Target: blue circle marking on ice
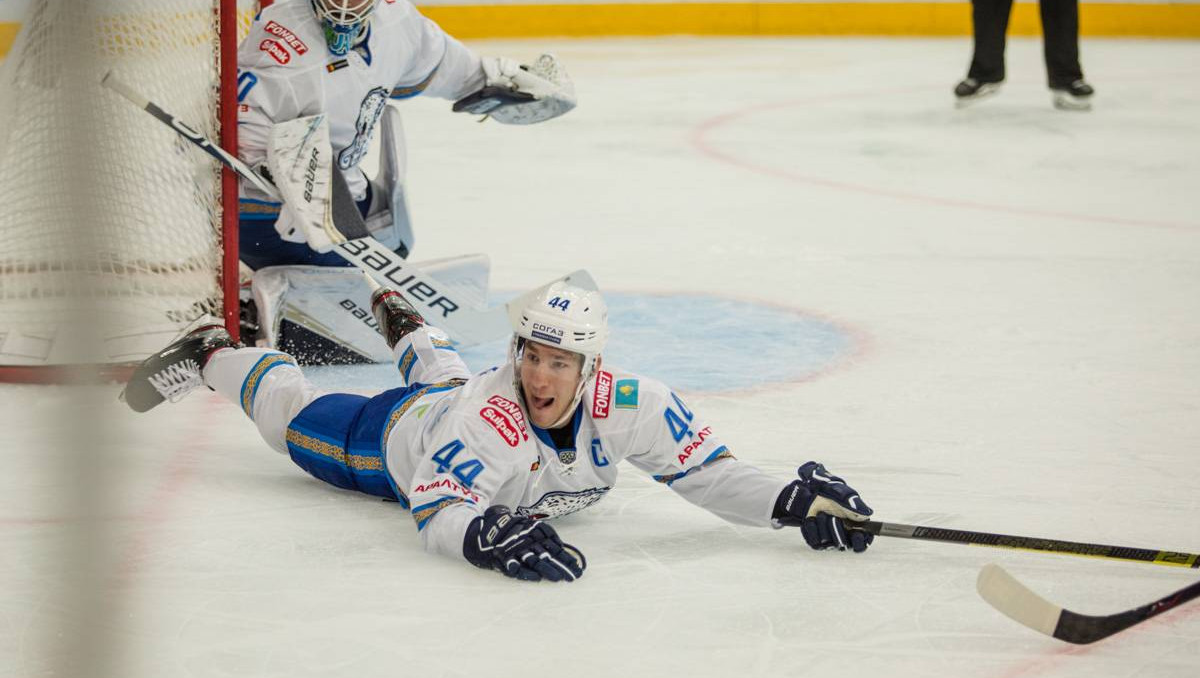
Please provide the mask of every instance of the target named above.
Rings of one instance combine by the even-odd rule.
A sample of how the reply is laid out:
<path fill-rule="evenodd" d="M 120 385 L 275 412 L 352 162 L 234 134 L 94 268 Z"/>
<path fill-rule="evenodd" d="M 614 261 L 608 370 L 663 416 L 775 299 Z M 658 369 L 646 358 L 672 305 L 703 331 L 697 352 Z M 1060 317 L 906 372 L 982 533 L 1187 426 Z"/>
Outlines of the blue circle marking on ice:
<path fill-rule="evenodd" d="M 855 340 L 846 330 L 831 322 L 793 309 L 711 295 L 604 293 L 609 307 L 610 340 L 604 356 L 606 365 L 662 381 L 673 388 L 689 392 L 717 392 L 804 380 L 825 371 L 855 351 Z M 306 373 L 315 384 L 329 390 L 357 391 L 394 388 L 400 385 L 393 365 L 306 368 Z M 507 360 L 508 338 L 459 350 L 470 370 L 478 372 Z M 495 296 L 490 303 L 499 305 L 513 295 Z"/>
<path fill-rule="evenodd" d="M 711 295 L 653 295 L 626 293 L 604 293 L 609 307 L 610 339 L 604 358 L 608 365 L 653 378 L 684 391 L 723 391 L 805 379 L 824 371 L 854 350 L 854 340 L 846 331 L 830 321 L 809 316 L 795 310 Z M 472 369 L 481 369 L 505 361 L 508 341 L 463 349 L 460 354 Z"/>

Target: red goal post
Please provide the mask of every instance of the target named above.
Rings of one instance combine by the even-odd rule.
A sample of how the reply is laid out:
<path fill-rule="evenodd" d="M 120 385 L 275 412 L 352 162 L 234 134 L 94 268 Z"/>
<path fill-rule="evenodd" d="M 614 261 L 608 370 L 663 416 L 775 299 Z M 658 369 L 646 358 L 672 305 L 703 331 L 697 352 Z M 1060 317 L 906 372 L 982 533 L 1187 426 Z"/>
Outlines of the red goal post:
<path fill-rule="evenodd" d="M 223 318 L 231 333 L 238 333 L 237 178 L 205 155 L 181 143 L 175 134 L 99 85 L 101 76 L 111 69 L 233 152 L 237 147 L 237 45 L 259 7 L 253 0 L 38 0 L 32 7 L 7 58 L 0 62 L 0 217 L 5 246 L 0 254 L 0 381 L 43 382 L 99 373 L 112 378 L 166 344 L 189 320 L 204 312 Z"/>

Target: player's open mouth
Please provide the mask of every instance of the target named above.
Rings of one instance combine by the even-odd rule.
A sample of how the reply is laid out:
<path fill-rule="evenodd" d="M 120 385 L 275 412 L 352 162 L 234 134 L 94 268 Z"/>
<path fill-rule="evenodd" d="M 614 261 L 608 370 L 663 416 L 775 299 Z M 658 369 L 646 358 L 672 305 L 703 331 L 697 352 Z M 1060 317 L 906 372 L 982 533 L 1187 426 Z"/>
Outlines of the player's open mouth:
<path fill-rule="evenodd" d="M 553 403 L 555 399 L 554 397 L 540 398 L 536 396 L 532 396 L 531 399 L 533 408 L 539 410 L 548 409 Z"/>

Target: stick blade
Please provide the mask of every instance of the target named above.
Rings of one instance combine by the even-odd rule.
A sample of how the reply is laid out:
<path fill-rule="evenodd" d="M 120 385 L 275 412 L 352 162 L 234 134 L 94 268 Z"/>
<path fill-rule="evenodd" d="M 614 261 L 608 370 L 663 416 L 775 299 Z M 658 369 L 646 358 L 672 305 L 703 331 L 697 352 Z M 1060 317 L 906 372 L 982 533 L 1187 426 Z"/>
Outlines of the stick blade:
<path fill-rule="evenodd" d="M 977 590 L 980 596 L 993 607 L 1005 615 L 1023 625 L 1045 635 L 1054 637 L 1063 609 L 1039 596 L 998 565 L 988 564 L 981 570 L 977 579 Z"/>
<path fill-rule="evenodd" d="M 113 71 L 107 70 L 101 79 L 101 85 L 117 93 L 141 109 L 148 110 L 152 103 L 144 96 L 118 77 Z"/>

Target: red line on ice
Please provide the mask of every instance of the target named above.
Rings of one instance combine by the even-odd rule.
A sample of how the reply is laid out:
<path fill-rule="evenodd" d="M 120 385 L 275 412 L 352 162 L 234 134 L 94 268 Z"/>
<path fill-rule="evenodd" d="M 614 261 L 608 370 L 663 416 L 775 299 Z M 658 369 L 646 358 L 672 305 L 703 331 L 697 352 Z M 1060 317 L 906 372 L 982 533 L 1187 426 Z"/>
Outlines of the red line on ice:
<path fill-rule="evenodd" d="M 831 189 L 949 207 L 1030 216 L 1054 218 L 1090 223 L 1104 223 L 1117 225 L 1189 230 L 1196 230 L 1200 225 L 1178 222 L 1132 219 L 1018 207 L 1010 205 L 961 200 L 931 195 L 886 189 L 868 185 L 823 178 L 764 165 L 739 157 L 734 153 L 721 150 L 709 137 L 717 129 L 740 122 L 762 112 L 810 105 L 823 102 L 880 96 L 880 92 L 840 93 L 829 96 L 756 105 L 709 118 L 695 126 L 689 136 L 689 143 L 703 154 L 717 161 L 760 174 L 792 182 L 825 187 Z M 926 90 L 927 87 L 896 90 L 888 93 L 894 94 Z"/>

